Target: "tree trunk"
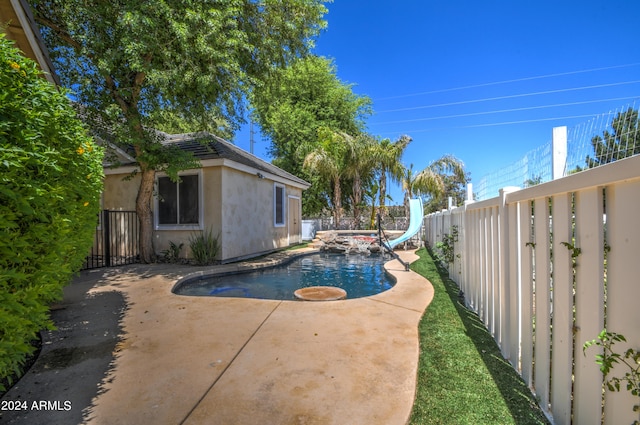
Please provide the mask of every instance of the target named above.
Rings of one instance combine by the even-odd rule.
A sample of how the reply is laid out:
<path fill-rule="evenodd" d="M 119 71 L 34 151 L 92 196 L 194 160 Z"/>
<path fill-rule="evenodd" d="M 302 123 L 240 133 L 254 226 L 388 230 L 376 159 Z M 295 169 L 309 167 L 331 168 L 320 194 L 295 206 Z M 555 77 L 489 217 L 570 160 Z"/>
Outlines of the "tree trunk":
<path fill-rule="evenodd" d="M 354 200 L 353 212 L 354 218 L 352 226 L 352 230 L 360 230 L 361 226 L 361 208 Z"/>
<path fill-rule="evenodd" d="M 380 192 L 379 201 L 379 213 L 382 220 L 386 215 L 386 208 L 385 204 L 386 196 L 386 172 L 387 171 L 383 170 L 380 179 L 380 189 L 379 187 Z"/>
<path fill-rule="evenodd" d="M 334 226 L 335 230 L 339 229 L 340 220 L 341 216 L 341 190 L 339 177 L 334 180 L 333 208 L 334 220 Z"/>
<path fill-rule="evenodd" d="M 151 206 L 155 179 L 155 170 L 143 168 L 141 172 L 141 181 L 136 200 L 136 210 L 140 224 L 139 235 L 139 241 L 140 261 L 147 264 L 154 262 L 156 258 L 153 243 L 153 214 Z"/>
<path fill-rule="evenodd" d="M 410 203 L 411 193 L 408 191 L 406 191 L 404 197 L 404 204 L 405 216 L 408 220 L 410 217 Z"/>
<path fill-rule="evenodd" d="M 353 230 L 360 230 L 361 216 L 362 192 L 361 181 L 360 176 L 357 172 L 354 177 L 353 188 L 353 194 L 351 198 L 352 200 L 354 217 Z"/>
<path fill-rule="evenodd" d="M 375 201 L 373 201 L 371 207 L 371 211 L 369 223 L 369 229 L 375 229 L 376 227 L 376 214 Z"/>

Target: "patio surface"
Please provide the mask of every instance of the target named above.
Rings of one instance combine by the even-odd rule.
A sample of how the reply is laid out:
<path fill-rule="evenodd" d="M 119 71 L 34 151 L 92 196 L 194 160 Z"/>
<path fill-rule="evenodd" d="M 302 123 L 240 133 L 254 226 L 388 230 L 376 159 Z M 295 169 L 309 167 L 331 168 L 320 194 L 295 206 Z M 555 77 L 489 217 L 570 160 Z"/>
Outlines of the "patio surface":
<path fill-rule="evenodd" d="M 418 352 L 418 322 L 433 296 L 433 288 L 428 281 L 394 260 L 384 265 L 397 279 L 397 284 L 389 291 L 367 298 L 322 302 L 261 300 L 253 299 L 178 296 L 170 292 L 178 278 L 206 269 L 172 265 L 137 265 L 83 272 L 65 291 L 65 298 L 52 314 L 59 330 L 44 333 L 42 353 L 30 371 L 1 400 L 28 401 L 28 408 L 21 412 L 2 412 L 1 423 L 94 424 L 352 424 L 404 424 L 408 422 L 414 400 Z M 243 266 L 252 268 L 265 263 L 281 261 L 293 251 L 287 251 Z M 57 401 L 46 411 L 33 409 L 32 401 Z M 414 261 L 418 257 L 411 251 L 397 251 L 405 261 Z M 215 266 L 230 271 L 238 265 Z"/>

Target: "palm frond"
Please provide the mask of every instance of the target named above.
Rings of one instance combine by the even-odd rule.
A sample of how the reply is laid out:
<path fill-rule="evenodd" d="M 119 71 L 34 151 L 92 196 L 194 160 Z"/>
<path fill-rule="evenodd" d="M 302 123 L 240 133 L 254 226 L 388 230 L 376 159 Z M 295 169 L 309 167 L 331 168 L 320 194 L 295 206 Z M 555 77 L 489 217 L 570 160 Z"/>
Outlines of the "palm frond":
<path fill-rule="evenodd" d="M 416 174 L 414 182 L 413 188 L 416 193 L 428 194 L 436 198 L 441 197 L 444 192 L 444 182 L 441 174 L 440 174 L 435 170 L 428 167 Z"/>

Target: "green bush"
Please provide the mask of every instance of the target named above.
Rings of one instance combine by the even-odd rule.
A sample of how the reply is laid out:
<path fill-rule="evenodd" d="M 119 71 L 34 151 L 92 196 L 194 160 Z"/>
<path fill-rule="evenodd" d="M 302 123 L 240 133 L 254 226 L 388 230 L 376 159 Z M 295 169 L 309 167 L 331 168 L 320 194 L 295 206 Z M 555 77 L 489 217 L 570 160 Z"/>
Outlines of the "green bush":
<path fill-rule="evenodd" d="M 177 263 L 180 259 L 180 252 L 185 244 L 183 243 L 178 244 L 172 241 L 169 241 L 169 249 L 162 251 L 164 261 L 171 263 Z"/>
<path fill-rule="evenodd" d="M 210 265 L 216 263 L 216 257 L 220 249 L 219 242 L 219 235 L 215 236 L 213 234 L 213 229 L 200 233 L 196 233 L 190 236 L 189 243 L 194 262 L 198 265 Z"/>
<path fill-rule="evenodd" d="M 63 287 L 80 267 L 92 243 L 96 223 L 103 177 L 102 164 L 102 150 L 95 146 L 64 93 L 45 80 L 34 62 L 22 56 L 4 34 L 0 34 L 0 384 L 16 374 L 27 357 L 35 349 L 30 343 L 35 340 L 40 330 L 53 327 L 49 317 L 49 304 L 61 298 Z"/>

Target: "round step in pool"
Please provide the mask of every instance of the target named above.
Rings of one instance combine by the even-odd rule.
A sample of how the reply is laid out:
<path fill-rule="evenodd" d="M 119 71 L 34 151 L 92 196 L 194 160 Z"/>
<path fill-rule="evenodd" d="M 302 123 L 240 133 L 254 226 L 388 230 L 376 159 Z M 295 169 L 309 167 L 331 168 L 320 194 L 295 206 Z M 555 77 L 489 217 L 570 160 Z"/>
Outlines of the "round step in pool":
<path fill-rule="evenodd" d="M 295 297 L 301 300 L 310 301 L 329 301 L 345 299 L 347 295 L 345 290 L 337 287 L 325 286 L 313 286 L 297 289 L 294 293 Z"/>

